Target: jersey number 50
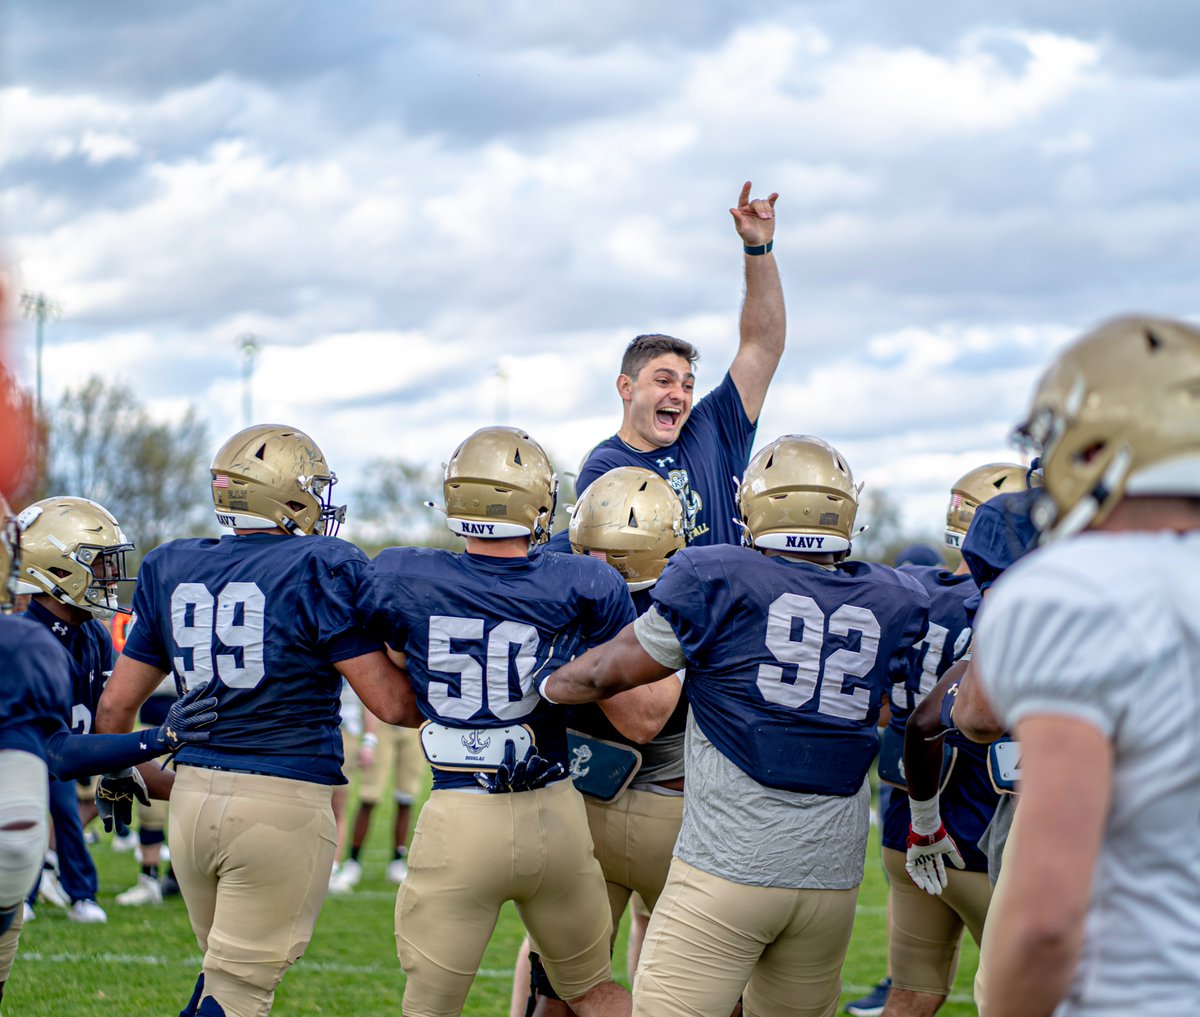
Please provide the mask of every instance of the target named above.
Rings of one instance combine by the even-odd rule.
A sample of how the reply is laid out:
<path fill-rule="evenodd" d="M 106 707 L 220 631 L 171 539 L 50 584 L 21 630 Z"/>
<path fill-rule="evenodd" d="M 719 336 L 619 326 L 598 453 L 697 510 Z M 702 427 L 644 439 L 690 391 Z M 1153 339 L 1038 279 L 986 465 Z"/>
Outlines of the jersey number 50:
<path fill-rule="evenodd" d="M 264 630 L 265 596 L 255 583 L 232 582 L 224 586 L 216 598 L 202 583 L 183 583 L 176 587 L 171 596 L 172 636 L 181 653 L 173 656 L 176 674 L 185 686 L 181 692 L 194 683 L 206 684 L 215 674 L 226 687 L 245 689 L 255 688 L 264 677 Z M 217 639 L 227 648 L 241 648 L 241 666 L 234 652 L 216 652 L 214 645 Z"/>
<path fill-rule="evenodd" d="M 766 647 L 779 661 L 797 666 L 795 683 L 784 682 L 784 668 L 769 664 L 760 665 L 757 681 L 758 689 L 768 702 L 799 709 L 817 697 L 817 709 L 822 714 L 859 721 L 865 719 L 870 709 L 871 689 L 859 686 L 844 686 L 845 677 L 865 677 L 875 665 L 880 641 L 880 626 L 874 614 L 865 608 L 844 604 L 827 617 L 814 598 L 785 592 L 772 603 L 768 613 Z M 854 650 L 842 647 L 822 659 L 826 635 L 848 636 L 853 630 L 860 633 L 860 649 Z M 794 637 L 796 621 L 801 622 L 800 633 Z"/>

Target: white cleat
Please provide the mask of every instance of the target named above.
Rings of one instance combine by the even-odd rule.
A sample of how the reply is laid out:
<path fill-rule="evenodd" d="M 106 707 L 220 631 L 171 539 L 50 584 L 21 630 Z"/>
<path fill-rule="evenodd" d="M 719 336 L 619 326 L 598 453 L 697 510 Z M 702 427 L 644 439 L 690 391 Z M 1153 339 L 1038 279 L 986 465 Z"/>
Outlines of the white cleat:
<path fill-rule="evenodd" d="M 343 866 L 335 866 L 331 874 L 328 885 L 328 893 L 333 895 L 342 896 L 353 893 L 354 884 L 348 881 Z"/>
<path fill-rule="evenodd" d="M 123 906 L 140 906 L 161 904 L 163 900 L 161 886 L 157 880 L 143 873 L 139 874 L 137 882 L 133 887 L 117 895 L 116 904 Z"/>
<path fill-rule="evenodd" d="M 406 861 L 402 858 L 396 858 L 388 864 L 386 872 L 386 877 L 389 882 L 396 885 L 402 884 L 406 878 L 408 873 L 408 867 Z"/>
<path fill-rule="evenodd" d="M 23 923 L 27 923 L 34 920 L 36 916 L 34 909 L 30 906 L 28 902 L 25 902 L 23 906 Z"/>
<path fill-rule="evenodd" d="M 70 905 L 70 898 L 63 889 L 55 872 L 52 868 L 44 868 L 39 886 L 38 899 L 56 907 L 67 909 Z"/>
<path fill-rule="evenodd" d="M 360 863 L 356 860 L 352 859 L 348 859 L 338 867 L 339 877 L 341 881 L 351 888 L 357 886 L 362 877 L 362 869 Z"/>
<path fill-rule="evenodd" d="M 85 899 L 74 902 L 68 912 L 69 920 L 85 924 L 102 924 L 107 922 L 107 913 L 93 900 Z"/>

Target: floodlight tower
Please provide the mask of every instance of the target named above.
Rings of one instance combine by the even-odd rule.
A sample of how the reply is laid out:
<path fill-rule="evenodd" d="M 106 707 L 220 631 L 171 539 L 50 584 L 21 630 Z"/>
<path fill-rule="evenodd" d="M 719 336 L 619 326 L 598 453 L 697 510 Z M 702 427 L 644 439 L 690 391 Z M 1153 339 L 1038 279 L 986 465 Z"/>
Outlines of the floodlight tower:
<path fill-rule="evenodd" d="M 261 337 L 251 333 L 244 333 L 238 336 L 237 340 L 243 359 L 242 379 L 243 383 L 243 408 L 244 426 L 248 427 L 253 423 L 252 404 L 252 380 L 262 342 Z"/>
<path fill-rule="evenodd" d="M 36 414 L 41 419 L 43 406 L 42 359 L 44 340 L 44 330 L 46 321 L 62 317 L 62 307 L 51 299 L 44 292 L 27 291 L 21 293 L 20 302 L 22 311 L 27 318 L 33 319 L 36 323 Z"/>

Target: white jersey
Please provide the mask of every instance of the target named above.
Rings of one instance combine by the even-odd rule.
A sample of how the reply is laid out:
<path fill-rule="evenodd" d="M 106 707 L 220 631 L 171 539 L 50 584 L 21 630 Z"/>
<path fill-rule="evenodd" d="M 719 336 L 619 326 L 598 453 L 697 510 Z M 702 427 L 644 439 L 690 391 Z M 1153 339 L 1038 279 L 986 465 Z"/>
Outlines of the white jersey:
<path fill-rule="evenodd" d="M 1194 1013 L 1200 1002 L 1200 534 L 1116 533 L 1087 534 L 1044 549 L 1017 564 L 999 581 L 981 613 L 975 657 L 986 692 L 1008 728 L 1030 715 L 1060 714 L 1077 718 L 1098 727 L 1114 745 L 1114 766 L 1111 801 L 1093 885 L 1082 955 L 1074 982 L 1055 1017 L 1126 1017 Z"/>

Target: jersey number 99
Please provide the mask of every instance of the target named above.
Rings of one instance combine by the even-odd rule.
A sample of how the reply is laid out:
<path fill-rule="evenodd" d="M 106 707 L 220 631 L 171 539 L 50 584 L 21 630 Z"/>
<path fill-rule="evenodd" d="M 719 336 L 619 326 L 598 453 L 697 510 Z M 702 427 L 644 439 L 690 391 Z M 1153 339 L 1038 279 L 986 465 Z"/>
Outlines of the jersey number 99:
<path fill-rule="evenodd" d="M 254 689 L 264 677 L 264 653 L 265 597 L 256 583 L 230 582 L 214 597 L 202 583 L 183 583 L 176 587 L 171 596 L 171 618 L 173 638 L 180 652 L 173 656 L 176 675 L 182 686 L 181 693 L 196 682 L 206 684 L 215 674 L 227 688 Z M 217 652 L 217 641 L 227 649 L 223 652 Z M 241 649 L 241 662 L 239 666 L 235 649 Z"/>

